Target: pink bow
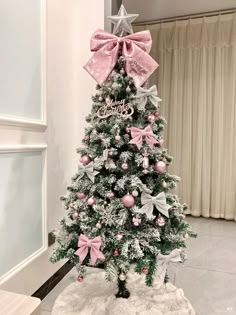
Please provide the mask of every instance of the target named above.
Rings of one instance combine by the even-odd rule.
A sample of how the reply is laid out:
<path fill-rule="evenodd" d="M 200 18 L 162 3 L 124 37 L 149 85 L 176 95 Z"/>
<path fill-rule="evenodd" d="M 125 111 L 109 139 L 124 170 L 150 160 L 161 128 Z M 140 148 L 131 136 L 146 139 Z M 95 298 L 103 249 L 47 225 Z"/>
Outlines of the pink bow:
<path fill-rule="evenodd" d="M 141 150 L 140 149 L 142 145 L 144 139 L 148 144 L 151 149 L 153 149 L 154 145 L 155 144 L 159 142 L 155 139 L 155 138 L 152 130 L 150 126 L 150 125 L 144 129 L 140 129 L 135 127 L 131 127 L 130 129 L 131 131 L 131 135 L 133 139 L 128 143 L 132 144 L 136 144 L 139 150 Z"/>
<path fill-rule="evenodd" d="M 79 238 L 78 245 L 78 247 L 80 247 L 74 254 L 80 257 L 80 263 L 82 263 L 87 255 L 88 253 L 89 248 L 90 248 L 91 264 L 93 265 L 96 263 L 97 259 L 105 259 L 105 257 L 101 251 L 100 250 L 101 242 L 101 238 L 100 236 L 96 237 L 93 239 L 88 239 L 85 235 L 81 234 Z"/>
<path fill-rule="evenodd" d="M 116 64 L 118 58 L 120 46 L 123 46 L 122 50 L 122 54 L 126 61 L 125 68 L 128 75 L 132 77 L 136 86 L 141 86 L 158 66 L 156 62 L 148 53 L 150 52 L 152 41 L 151 36 L 149 31 L 144 31 L 136 33 L 123 37 L 119 37 L 102 30 L 97 30 L 91 38 L 90 49 L 95 52 L 91 59 L 87 63 L 84 67 L 93 78 L 101 85 L 105 82 Z"/>

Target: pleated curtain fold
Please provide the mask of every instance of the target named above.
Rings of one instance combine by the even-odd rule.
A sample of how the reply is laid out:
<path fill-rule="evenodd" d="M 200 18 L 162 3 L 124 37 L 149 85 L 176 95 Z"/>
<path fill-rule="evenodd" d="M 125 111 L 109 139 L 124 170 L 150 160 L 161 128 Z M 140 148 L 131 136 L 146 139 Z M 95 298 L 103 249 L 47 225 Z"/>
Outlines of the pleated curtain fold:
<path fill-rule="evenodd" d="M 157 60 L 160 65 L 158 69 L 150 79 L 150 84 L 157 84 L 160 96 L 163 100 L 161 106 L 161 113 L 167 119 L 168 125 L 166 129 L 166 147 L 174 158 L 173 165 L 168 169 L 171 173 L 179 175 L 182 179 L 177 191 L 182 201 L 188 204 L 190 213 L 195 216 L 200 216 L 236 220 L 236 100 L 236 13 L 217 16 L 135 27 L 135 31 L 150 29 L 153 40 L 153 45 L 151 55 Z"/>

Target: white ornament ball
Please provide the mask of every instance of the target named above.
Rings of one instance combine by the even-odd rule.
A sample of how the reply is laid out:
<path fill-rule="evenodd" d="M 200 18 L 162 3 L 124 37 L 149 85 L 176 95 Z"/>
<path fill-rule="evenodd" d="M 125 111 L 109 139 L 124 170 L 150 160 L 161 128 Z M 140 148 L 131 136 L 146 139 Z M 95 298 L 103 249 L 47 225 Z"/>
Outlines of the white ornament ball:
<path fill-rule="evenodd" d="M 127 170 L 128 168 L 128 164 L 126 163 L 122 163 L 121 167 L 123 170 Z"/>
<path fill-rule="evenodd" d="M 123 273 L 122 272 L 119 276 L 119 278 L 121 281 L 125 281 L 126 279 L 126 275 Z"/>
<path fill-rule="evenodd" d="M 160 146 L 163 146 L 164 144 L 164 139 L 162 138 L 158 140 Z"/>
<path fill-rule="evenodd" d="M 122 204 L 126 207 L 129 208 L 133 207 L 135 203 L 135 200 L 133 196 L 129 194 L 126 195 L 121 198 L 121 200 Z"/>
<path fill-rule="evenodd" d="M 163 188 L 166 188 L 167 186 L 167 184 L 164 180 L 162 183 Z"/>
<path fill-rule="evenodd" d="M 96 225 L 96 228 L 99 229 L 101 228 L 101 223 L 99 221 Z"/>
<path fill-rule="evenodd" d="M 96 201 L 94 197 L 90 197 L 87 201 L 87 203 L 89 206 L 93 206 L 96 202 Z"/>
<path fill-rule="evenodd" d="M 126 92 L 129 93 L 131 92 L 131 88 L 128 86 L 127 85 Z"/>
<path fill-rule="evenodd" d="M 166 171 L 166 166 L 165 162 L 161 161 L 157 161 L 154 166 L 154 170 L 157 172 L 162 173 Z"/>
<path fill-rule="evenodd" d="M 188 233 L 187 232 L 184 236 L 184 238 L 186 241 L 189 237 Z"/>
<path fill-rule="evenodd" d="M 120 71 L 120 72 L 122 75 L 125 74 L 125 70 L 122 68 Z"/>
<path fill-rule="evenodd" d="M 99 101 L 103 101 L 103 99 L 101 95 L 99 98 Z"/>
<path fill-rule="evenodd" d="M 140 194 L 139 193 L 137 190 L 133 190 L 135 191 L 132 191 L 132 195 L 135 197 L 136 197 Z"/>

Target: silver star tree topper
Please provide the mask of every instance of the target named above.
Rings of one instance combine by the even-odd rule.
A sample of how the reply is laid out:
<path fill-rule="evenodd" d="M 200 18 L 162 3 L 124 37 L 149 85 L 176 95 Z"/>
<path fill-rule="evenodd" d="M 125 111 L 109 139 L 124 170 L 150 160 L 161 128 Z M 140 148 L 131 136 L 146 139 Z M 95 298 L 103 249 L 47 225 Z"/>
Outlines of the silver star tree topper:
<path fill-rule="evenodd" d="M 131 24 L 139 15 L 137 14 L 128 14 L 123 4 L 122 4 L 117 15 L 108 16 L 108 18 L 114 25 L 113 34 L 120 36 L 120 37 L 126 35 L 127 33 L 129 34 L 133 33 L 133 30 Z"/>

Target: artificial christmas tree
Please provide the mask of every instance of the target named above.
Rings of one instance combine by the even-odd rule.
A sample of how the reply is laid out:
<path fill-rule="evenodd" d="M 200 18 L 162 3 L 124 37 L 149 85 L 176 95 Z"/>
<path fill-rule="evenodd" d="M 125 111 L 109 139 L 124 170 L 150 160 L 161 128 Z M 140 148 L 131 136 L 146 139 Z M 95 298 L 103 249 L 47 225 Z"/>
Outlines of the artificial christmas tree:
<path fill-rule="evenodd" d="M 156 275 L 163 281 L 167 281 L 166 270 L 169 262 L 183 261 L 186 236 L 195 236 L 185 219 L 186 205 L 180 204 L 178 197 L 171 192 L 175 188 L 179 178 L 168 173 L 168 167 L 172 160 L 165 149 L 162 134 L 166 121 L 159 113 L 159 99 L 156 86 L 149 88 L 145 82 L 158 65 L 149 55 L 151 47 L 151 37 L 148 31 L 132 34 L 131 23 L 137 15 L 128 15 L 123 6 L 117 16 L 109 17 L 114 24 L 114 34 L 99 30 L 94 33 L 91 40 L 91 50 L 95 53 L 84 68 L 98 81 L 97 92 L 93 98 L 93 108 L 87 119 L 89 125 L 86 129 L 82 147 L 77 150 L 81 155 L 78 171 L 72 178 L 72 182 L 67 188 L 68 194 L 62 198 L 68 216 L 60 221 L 61 228 L 56 232 L 57 247 L 50 258 L 53 263 L 65 257 L 74 263 L 79 273 L 78 281 L 82 282 L 85 272 L 85 265 L 91 265 L 105 268 L 107 281 L 118 281 L 118 290 L 117 297 L 128 297 L 129 293 L 126 287 L 127 273 L 133 265 L 136 272 L 146 276 L 146 285 L 151 286 Z"/>

